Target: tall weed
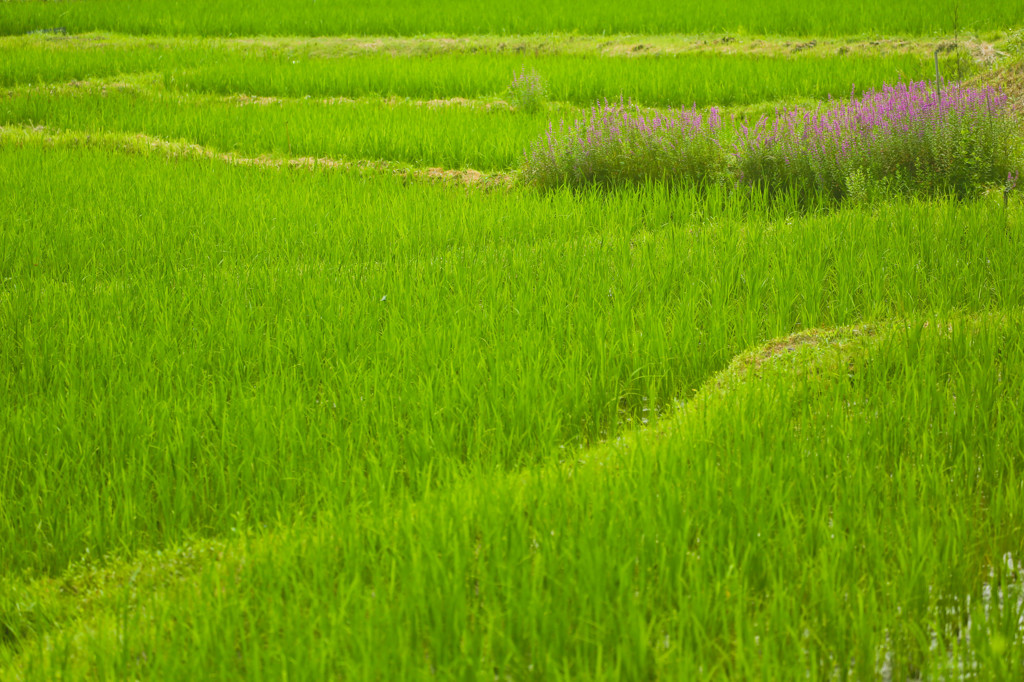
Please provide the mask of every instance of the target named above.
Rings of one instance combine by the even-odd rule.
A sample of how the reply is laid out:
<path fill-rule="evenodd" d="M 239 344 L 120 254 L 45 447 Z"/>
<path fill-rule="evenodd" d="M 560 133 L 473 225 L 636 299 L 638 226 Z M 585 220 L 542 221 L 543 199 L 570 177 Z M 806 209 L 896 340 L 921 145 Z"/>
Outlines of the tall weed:
<path fill-rule="evenodd" d="M 527 154 L 522 176 L 529 183 L 540 187 L 633 184 L 652 179 L 701 185 L 719 179 L 727 157 L 719 140 L 721 120 L 718 110 L 712 107 L 706 114 L 694 110 L 681 109 L 667 116 L 645 114 L 635 103 L 609 104 L 606 100 L 603 105 L 593 107 L 584 118 L 566 128 L 563 120 L 557 132 L 552 124 L 544 138 L 534 144 Z"/>
<path fill-rule="evenodd" d="M 1003 181 L 1017 169 L 1018 139 L 1005 106 L 1007 97 L 994 89 L 952 86 L 941 89 L 924 81 L 891 86 L 843 101 L 828 100 L 814 108 L 800 107 L 760 117 L 752 126 L 741 122 L 723 126 L 718 110 L 681 110 L 669 116 L 647 115 L 633 104 L 595 106 L 584 119 L 550 130 L 528 150 L 523 166 L 523 180 L 539 187 L 630 184 L 650 179 L 700 185 L 713 181 L 770 194 L 784 192 L 805 198 L 823 196 L 833 200 L 881 194 L 917 194 L 928 196 L 950 193 L 962 197 Z"/>

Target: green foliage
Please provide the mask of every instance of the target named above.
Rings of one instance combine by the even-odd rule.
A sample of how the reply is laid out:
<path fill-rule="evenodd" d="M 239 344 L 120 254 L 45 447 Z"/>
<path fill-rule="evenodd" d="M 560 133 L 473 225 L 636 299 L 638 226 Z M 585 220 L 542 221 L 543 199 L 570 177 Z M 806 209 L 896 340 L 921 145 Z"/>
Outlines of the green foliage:
<path fill-rule="evenodd" d="M 745 347 L 793 330 L 934 310 L 979 310 L 1024 304 L 1017 270 L 1024 245 L 1003 230 L 1002 205 L 901 205 L 876 215 L 849 212 L 804 218 L 790 225 L 769 216 L 770 207 L 655 187 L 620 193 L 480 193 L 337 173 L 232 167 L 216 161 L 166 161 L 99 151 L 5 146 L 0 171 L 4 287 L 0 329 L 10 342 L 0 347 L 0 451 L 20 454 L 3 462 L 0 494 L 17 513 L 0 515 L 0 567 L 57 571 L 84 552 L 160 545 L 189 536 L 227 533 L 241 514 L 250 524 L 363 507 L 445 486 L 476 472 L 516 469 L 548 460 L 554 453 L 618 434 L 626 419 L 668 408 Z"/>
<path fill-rule="evenodd" d="M 527 72 L 524 66 L 510 84 L 507 93 L 507 100 L 514 110 L 530 114 L 538 113 L 544 109 L 547 99 L 547 91 L 545 82 L 535 70 Z"/>
<path fill-rule="evenodd" d="M 633 178 L 627 187 L 539 192 L 518 185 L 491 190 L 416 181 L 397 164 L 508 170 L 545 123 L 493 105 L 516 65 L 544 73 L 554 111 L 621 91 L 646 104 L 743 103 L 772 111 L 771 98 L 818 97 L 853 82 L 877 86 L 920 57 L 613 57 L 583 54 L 471 52 L 457 37 L 432 37 L 440 52 L 394 57 L 375 39 L 352 38 L 375 54 L 336 55 L 334 39 L 179 39 L 65 35 L 86 26 L 195 35 L 568 29 L 691 30 L 742 23 L 747 31 L 933 30 L 948 18 L 935 6 L 762 3 L 662 4 L 566 3 L 495 5 L 213 0 L 209 3 L 83 1 L 71 3 L 0 2 L 0 30 L 61 29 L 1 41 L 0 156 L 0 679 L 579 680 L 646 679 L 1022 679 L 1024 516 L 1024 308 L 1022 206 L 1013 195 L 909 200 L 904 188 L 935 174 L 836 166 L 835 178 L 855 205 L 809 204 L 796 187 L 736 192 L 693 171 L 725 172 L 722 147 L 702 137 L 678 167 L 670 165 L 671 134 L 613 139 L 590 172 Z M 989 177 L 991 132 L 971 123 L 905 148 L 965 184 Z M 1010 21 L 1020 9 L 1001 1 L 972 7 L 976 26 Z M 274 164 L 295 156 L 348 158 L 347 166 Z M 696 177 L 675 187 L 650 181 L 650 167 Z"/>
<path fill-rule="evenodd" d="M 948 87 L 940 96 L 927 81 L 870 92 L 847 103 L 825 103 L 762 116 L 752 128 L 742 123 L 722 126 L 718 109 L 681 111 L 668 115 L 649 115 L 634 105 L 599 106 L 570 126 L 553 127 L 527 152 L 521 169 L 524 180 L 539 187 L 629 184 L 654 179 L 701 186 L 714 182 L 770 194 L 789 193 L 808 203 L 854 197 L 858 202 L 879 191 L 884 194 L 903 193 L 931 196 L 952 193 L 962 198 L 1002 184 L 1019 169 L 1017 159 L 1021 142 L 1015 121 L 1006 110 L 1006 96 L 992 89 Z M 722 140 L 733 140 L 734 153 L 726 155 Z"/>
<path fill-rule="evenodd" d="M 1002 45 L 1002 49 L 1012 57 L 1017 58 L 1024 57 L 1024 29 L 1020 28 L 1010 31 Z"/>
<path fill-rule="evenodd" d="M 893 86 L 851 102 L 813 111 L 794 111 L 759 121 L 754 129 L 744 128 L 737 147 L 737 171 L 743 183 L 773 191 L 795 191 L 805 195 L 822 195 L 835 199 L 845 199 L 851 190 L 860 198 L 869 187 L 889 193 L 912 193 L 928 197 L 948 193 L 964 197 L 1003 183 L 1016 170 L 1020 136 L 1006 106 L 1006 96 L 996 91 L 946 85 L 941 95 L 930 82 Z"/>
<path fill-rule="evenodd" d="M 75 32 L 105 30 L 139 34 L 204 35 L 289 35 L 312 36 L 355 35 L 492 34 L 506 35 L 554 32 L 601 34 L 687 34 L 729 32 L 778 35 L 932 34 L 951 30 L 950 5 L 943 3 L 865 3 L 861 0 L 805 0 L 796 6 L 789 0 L 720 0 L 716 2 L 667 4 L 659 0 L 635 0 L 625 8 L 616 0 L 591 0 L 582 6 L 576 0 L 520 0 L 510 6 L 479 0 L 447 0 L 443 3 L 426 4 L 417 0 L 389 0 L 356 4 L 342 0 L 211 0 L 189 8 L 174 0 L 134 0 L 131 12 L 125 12 L 121 0 L 89 0 L 85 2 L 0 2 L 0 32 L 8 35 L 42 29 Z M 961 28 L 978 32 L 1024 24 L 1024 9 L 1017 0 L 969 0 L 960 4 Z"/>
<path fill-rule="evenodd" d="M 958 316 L 801 334 L 743 353 L 655 432 L 643 432 L 514 476 L 479 475 L 412 502 L 378 506 L 213 542 L 197 542 L 97 568 L 75 567 L 59 579 L 10 584 L 0 591 L 0 620 L 21 623 L 17 650 L 0 644 L 0 671 L 32 681 L 58 673 L 82 680 L 103 675 L 141 679 L 250 678 L 322 679 L 334 676 L 491 680 L 494 675 L 543 679 L 677 678 L 798 680 L 813 675 L 956 678 L 965 670 L 987 671 L 996 680 L 1024 673 L 1020 563 L 1024 500 L 1018 485 L 1024 434 L 1024 353 L 1018 312 L 963 319 Z"/>
<path fill-rule="evenodd" d="M 412 165 L 499 170 L 512 169 L 531 140 L 542 133 L 545 123 L 541 118 L 520 117 L 507 110 L 457 105 L 430 107 L 414 102 L 393 102 L 377 99 L 355 102 L 337 102 L 299 99 L 266 103 L 258 100 L 204 96 L 187 97 L 141 88 L 95 88 L 72 88 L 56 98 L 48 90 L 35 90 L 7 101 L 0 109 L 0 123 L 41 125 L 82 132 L 142 133 L 170 140 L 187 140 L 219 151 L 253 155 L 267 154 L 393 161 Z"/>
<path fill-rule="evenodd" d="M 855 168 L 849 172 L 846 178 L 845 196 L 848 201 L 854 205 L 865 207 L 884 201 L 892 199 L 904 193 L 906 185 L 899 171 L 891 176 L 876 178 L 862 168 Z"/>
<path fill-rule="evenodd" d="M 856 163 L 877 182 L 894 182 L 898 177 L 901 190 L 930 195 L 948 192 L 961 197 L 977 192 L 983 188 L 1002 184 L 1010 174 L 1018 170 L 1017 162 L 1020 140 L 1015 122 L 1010 115 L 995 115 L 979 110 L 949 111 L 933 120 L 922 121 L 907 134 L 878 139 L 876 143 L 863 151 Z"/>
<path fill-rule="evenodd" d="M 702 187 L 728 179 L 726 154 L 719 141 L 718 110 L 712 110 L 708 116 L 685 110 L 666 115 L 647 115 L 634 105 L 627 105 L 620 100 L 619 104 L 596 107 L 566 130 L 563 123 L 556 132 L 552 125 L 545 137 L 534 143 L 526 155 L 520 172 L 524 183 L 543 189 L 594 185 L 610 187 L 656 181 Z"/>
<path fill-rule="evenodd" d="M 137 38 L 89 36 L 53 42 L 34 37 L 0 38 L 0 85 L 48 83 L 131 74 L 158 74 L 166 89 L 186 93 L 240 94 L 294 98 L 323 97 L 479 98 L 503 95 L 509 86 L 508 74 L 518 69 L 544 74 L 544 91 L 556 101 L 588 105 L 601 98 L 623 95 L 648 106 L 741 105 L 792 97 L 820 98 L 848 88 L 851 82 L 878 87 L 899 72 L 914 78 L 927 77 L 931 70 L 930 59 L 917 54 L 814 56 L 792 58 L 698 53 L 656 57 L 599 57 L 593 54 L 523 54 L 499 52 L 459 52 L 409 56 L 375 53 L 325 57 L 326 48 L 304 47 L 285 42 L 281 45 L 209 40 L 149 41 Z"/>

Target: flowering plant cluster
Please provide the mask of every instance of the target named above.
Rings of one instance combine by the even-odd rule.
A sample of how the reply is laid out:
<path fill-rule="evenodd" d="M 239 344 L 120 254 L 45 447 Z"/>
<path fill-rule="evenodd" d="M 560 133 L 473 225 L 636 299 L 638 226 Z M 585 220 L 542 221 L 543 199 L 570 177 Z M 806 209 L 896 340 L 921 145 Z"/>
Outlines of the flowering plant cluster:
<path fill-rule="evenodd" d="M 837 199 L 883 185 L 891 191 L 930 194 L 950 192 L 963 196 L 986 184 L 1002 181 L 1013 168 L 1014 136 L 1005 108 L 1006 97 L 993 90 L 954 86 L 937 93 L 934 84 L 919 82 L 887 87 L 841 103 L 831 102 L 815 110 L 797 109 L 762 118 L 752 127 L 739 126 L 735 143 L 735 172 L 739 182 L 772 190 L 795 190 L 801 193 L 817 193 Z"/>
<path fill-rule="evenodd" d="M 828 101 L 813 109 L 799 108 L 762 117 L 752 126 L 737 124 L 723 127 L 718 110 L 710 109 L 705 116 L 693 109 L 662 117 L 646 115 L 635 105 L 597 106 L 572 126 L 553 128 L 527 152 L 523 170 L 524 180 L 540 187 L 626 184 L 651 178 L 697 184 L 720 180 L 770 193 L 781 191 L 835 199 L 862 198 L 876 193 L 969 194 L 985 185 L 1002 182 L 1015 169 L 1016 137 L 1005 106 L 1007 97 L 990 88 L 949 87 L 938 93 L 934 84 L 919 82 L 892 86 L 844 101 Z"/>
<path fill-rule="evenodd" d="M 514 110 L 526 113 L 535 113 L 542 110 L 547 99 L 547 89 L 544 81 L 538 73 L 532 70 L 528 72 L 524 67 L 514 78 L 508 88 L 508 101 Z"/>
<path fill-rule="evenodd" d="M 523 171 L 525 181 L 540 187 L 629 184 L 652 179 L 700 184 L 720 178 L 726 165 L 726 154 L 720 142 L 721 121 L 718 110 L 713 108 L 705 114 L 692 110 L 682 109 L 667 115 L 647 115 L 636 105 L 621 101 L 617 104 L 604 103 L 591 109 L 584 118 L 567 127 L 563 120 L 557 130 L 551 125 L 546 135 L 528 151 Z"/>

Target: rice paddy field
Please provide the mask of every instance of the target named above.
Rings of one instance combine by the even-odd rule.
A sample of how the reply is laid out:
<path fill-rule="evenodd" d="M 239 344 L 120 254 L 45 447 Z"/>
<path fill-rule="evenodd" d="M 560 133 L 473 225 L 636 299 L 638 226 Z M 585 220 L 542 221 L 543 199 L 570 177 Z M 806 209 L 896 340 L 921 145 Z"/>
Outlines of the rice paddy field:
<path fill-rule="evenodd" d="M 600 107 L 622 101 L 654 118 L 714 110 L 735 129 L 778 111 L 853 99 L 892 84 L 933 79 L 999 87 L 1016 131 L 1024 85 L 1024 6 L 1017 0 L 892 3 L 724 0 L 715 3 L 565 2 L 218 0 L 205 2 L 0 1 L 0 680 L 1022 680 L 1024 675 L 1024 211 L 1015 176 L 964 195 L 852 192 L 852 200 L 650 180 L 611 186 L 534 186 L 522 171 L 531 145 Z M 544 90 L 517 91 L 528 73 Z"/>

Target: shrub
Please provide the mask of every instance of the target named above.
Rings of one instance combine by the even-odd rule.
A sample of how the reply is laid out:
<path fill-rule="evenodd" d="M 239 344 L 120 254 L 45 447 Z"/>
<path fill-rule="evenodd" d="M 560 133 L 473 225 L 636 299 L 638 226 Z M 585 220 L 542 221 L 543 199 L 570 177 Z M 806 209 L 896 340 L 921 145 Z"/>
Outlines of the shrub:
<path fill-rule="evenodd" d="M 527 151 L 522 170 L 523 180 L 539 187 L 631 184 L 651 179 L 700 185 L 722 180 L 766 194 L 785 192 L 804 200 L 820 197 L 836 200 L 852 197 L 867 202 L 888 194 L 913 193 L 928 195 L 951 193 L 962 197 L 1003 181 L 1016 167 L 1017 139 L 1004 96 L 992 88 L 948 87 L 939 95 L 928 82 L 895 85 L 841 102 L 829 101 L 814 109 L 798 108 L 761 117 L 752 127 L 743 124 L 723 130 L 718 110 L 681 110 L 666 116 L 645 114 L 636 104 L 597 105 L 572 125 L 549 126 L 548 133 Z M 722 139 L 732 140 L 733 154 L 724 153 Z"/>
<path fill-rule="evenodd" d="M 563 120 L 557 131 L 550 125 L 546 137 L 536 142 L 527 153 L 523 168 L 523 180 L 538 187 L 632 184 L 652 180 L 704 184 L 722 176 L 727 157 L 717 137 L 721 124 L 718 110 L 712 109 L 705 115 L 695 110 L 680 110 L 670 115 L 647 115 L 636 105 L 622 103 L 616 105 L 603 104 L 592 108 L 584 118 L 567 127 Z"/>
<path fill-rule="evenodd" d="M 528 113 L 536 113 L 543 109 L 548 96 L 545 83 L 538 73 L 533 70 L 527 72 L 525 66 L 509 85 L 507 96 L 509 104 L 517 111 Z"/>
<path fill-rule="evenodd" d="M 928 195 L 950 192 L 963 197 L 986 185 L 1002 181 L 1013 168 L 1014 135 L 1005 107 L 1006 97 L 989 88 L 948 87 L 939 95 L 930 83 L 920 82 L 887 87 L 841 104 L 833 103 L 813 111 L 797 109 L 760 119 L 753 128 L 740 126 L 735 145 L 735 165 L 739 182 L 769 190 L 796 190 L 802 194 L 819 193 L 840 200 L 854 188 L 890 186 L 895 192 L 913 192 Z"/>
<path fill-rule="evenodd" d="M 1002 47 L 1003 51 L 1012 57 L 1017 58 L 1024 56 L 1024 29 L 1018 29 L 1009 33 Z"/>

